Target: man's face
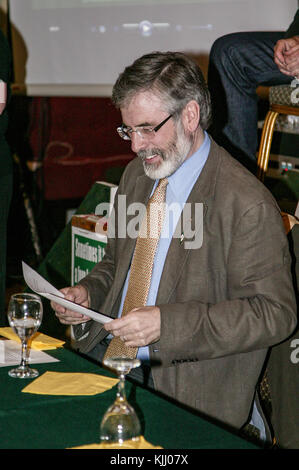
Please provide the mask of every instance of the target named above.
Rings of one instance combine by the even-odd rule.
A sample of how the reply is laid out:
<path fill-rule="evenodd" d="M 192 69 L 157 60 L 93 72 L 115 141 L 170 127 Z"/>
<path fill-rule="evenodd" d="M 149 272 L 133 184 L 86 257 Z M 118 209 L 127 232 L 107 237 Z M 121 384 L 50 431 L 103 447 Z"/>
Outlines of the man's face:
<path fill-rule="evenodd" d="M 138 136 L 137 132 L 132 132 L 131 137 L 131 148 L 143 162 L 145 174 L 152 179 L 160 179 L 169 176 L 177 170 L 177 169 L 189 155 L 192 144 L 191 138 L 187 136 L 181 123 L 176 124 L 171 117 L 157 132 L 153 132 L 147 137 Z M 121 112 L 124 126 L 134 129 L 140 127 L 150 126 L 154 127 L 167 118 L 168 114 L 160 98 L 150 92 L 143 92 L 135 95 L 126 107 L 121 108 Z"/>

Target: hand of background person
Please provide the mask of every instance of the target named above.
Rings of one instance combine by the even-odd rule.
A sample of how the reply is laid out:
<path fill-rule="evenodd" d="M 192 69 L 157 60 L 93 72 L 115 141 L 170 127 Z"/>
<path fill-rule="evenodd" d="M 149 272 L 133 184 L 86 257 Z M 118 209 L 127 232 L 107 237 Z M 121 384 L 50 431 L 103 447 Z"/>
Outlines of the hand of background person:
<path fill-rule="evenodd" d="M 274 61 L 278 67 L 280 71 L 286 75 L 290 76 L 299 77 L 299 36 L 295 36 L 291 38 L 282 39 L 277 42 L 274 48 Z"/>
<path fill-rule="evenodd" d="M 60 305 L 53 301 L 51 301 L 51 306 L 55 312 L 56 316 L 62 324 L 74 325 L 86 322 L 91 318 L 81 314 L 68 309 Z M 67 287 L 60 290 L 64 295 L 66 299 L 72 301 L 85 307 L 89 307 L 90 302 L 88 292 L 83 286 L 79 285 L 73 287 Z"/>

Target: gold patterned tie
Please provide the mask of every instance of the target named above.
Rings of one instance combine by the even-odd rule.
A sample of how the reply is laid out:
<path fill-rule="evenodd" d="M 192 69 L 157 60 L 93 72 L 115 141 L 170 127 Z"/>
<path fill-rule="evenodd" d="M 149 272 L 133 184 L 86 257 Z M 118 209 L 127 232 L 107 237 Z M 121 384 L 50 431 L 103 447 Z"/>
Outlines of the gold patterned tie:
<path fill-rule="evenodd" d="M 130 278 L 122 312 L 122 316 L 125 315 L 134 308 L 146 305 L 147 298 L 149 290 L 155 254 L 160 236 L 165 213 L 165 203 L 166 187 L 169 181 L 165 178 L 160 180 L 153 194 L 149 200 L 146 209 L 146 213 L 143 219 L 137 239 L 131 266 Z M 124 357 L 135 358 L 138 350 L 138 347 L 127 347 L 119 337 L 114 337 L 111 341 L 106 351 L 104 358 L 113 357 Z"/>

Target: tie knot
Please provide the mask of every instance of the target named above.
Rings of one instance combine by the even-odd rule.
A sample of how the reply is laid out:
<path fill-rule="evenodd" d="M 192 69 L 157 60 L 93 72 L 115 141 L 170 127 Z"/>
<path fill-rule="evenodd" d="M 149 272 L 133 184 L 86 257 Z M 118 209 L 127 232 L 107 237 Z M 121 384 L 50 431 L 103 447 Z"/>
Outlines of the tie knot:
<path fill-rule="evenodd" d="M 165 202 L 166 187 L 168 183 L 168 182 L 167 178 L 163 178 L 161 179 L 160 179 L 156 188 L 149 201 L 150 204 L 156 203 L 156 202 L 160 203 Z"/>
<path fill-rule="evenodd" d="M 161 189 L 166 187 L 168 183 L 168 179 L 166 178 L 161 178 L 163 179 L 160 179 L 158 184 L 157 186 L 157 190 L 158 188 Z"/>

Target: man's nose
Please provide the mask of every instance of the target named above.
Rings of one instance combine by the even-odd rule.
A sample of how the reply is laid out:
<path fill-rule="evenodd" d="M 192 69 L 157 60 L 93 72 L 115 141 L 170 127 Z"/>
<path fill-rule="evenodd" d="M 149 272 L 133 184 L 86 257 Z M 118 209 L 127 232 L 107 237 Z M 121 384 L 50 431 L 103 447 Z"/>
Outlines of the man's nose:
<path fill-rule="evenodd" d="M 132 132 L 131 137 L 131 148 L 134 153 L 138 153 L 140 150 L 144 150 L 146 147 L 146 140 L 135 131 L 136 132 Z"/>

